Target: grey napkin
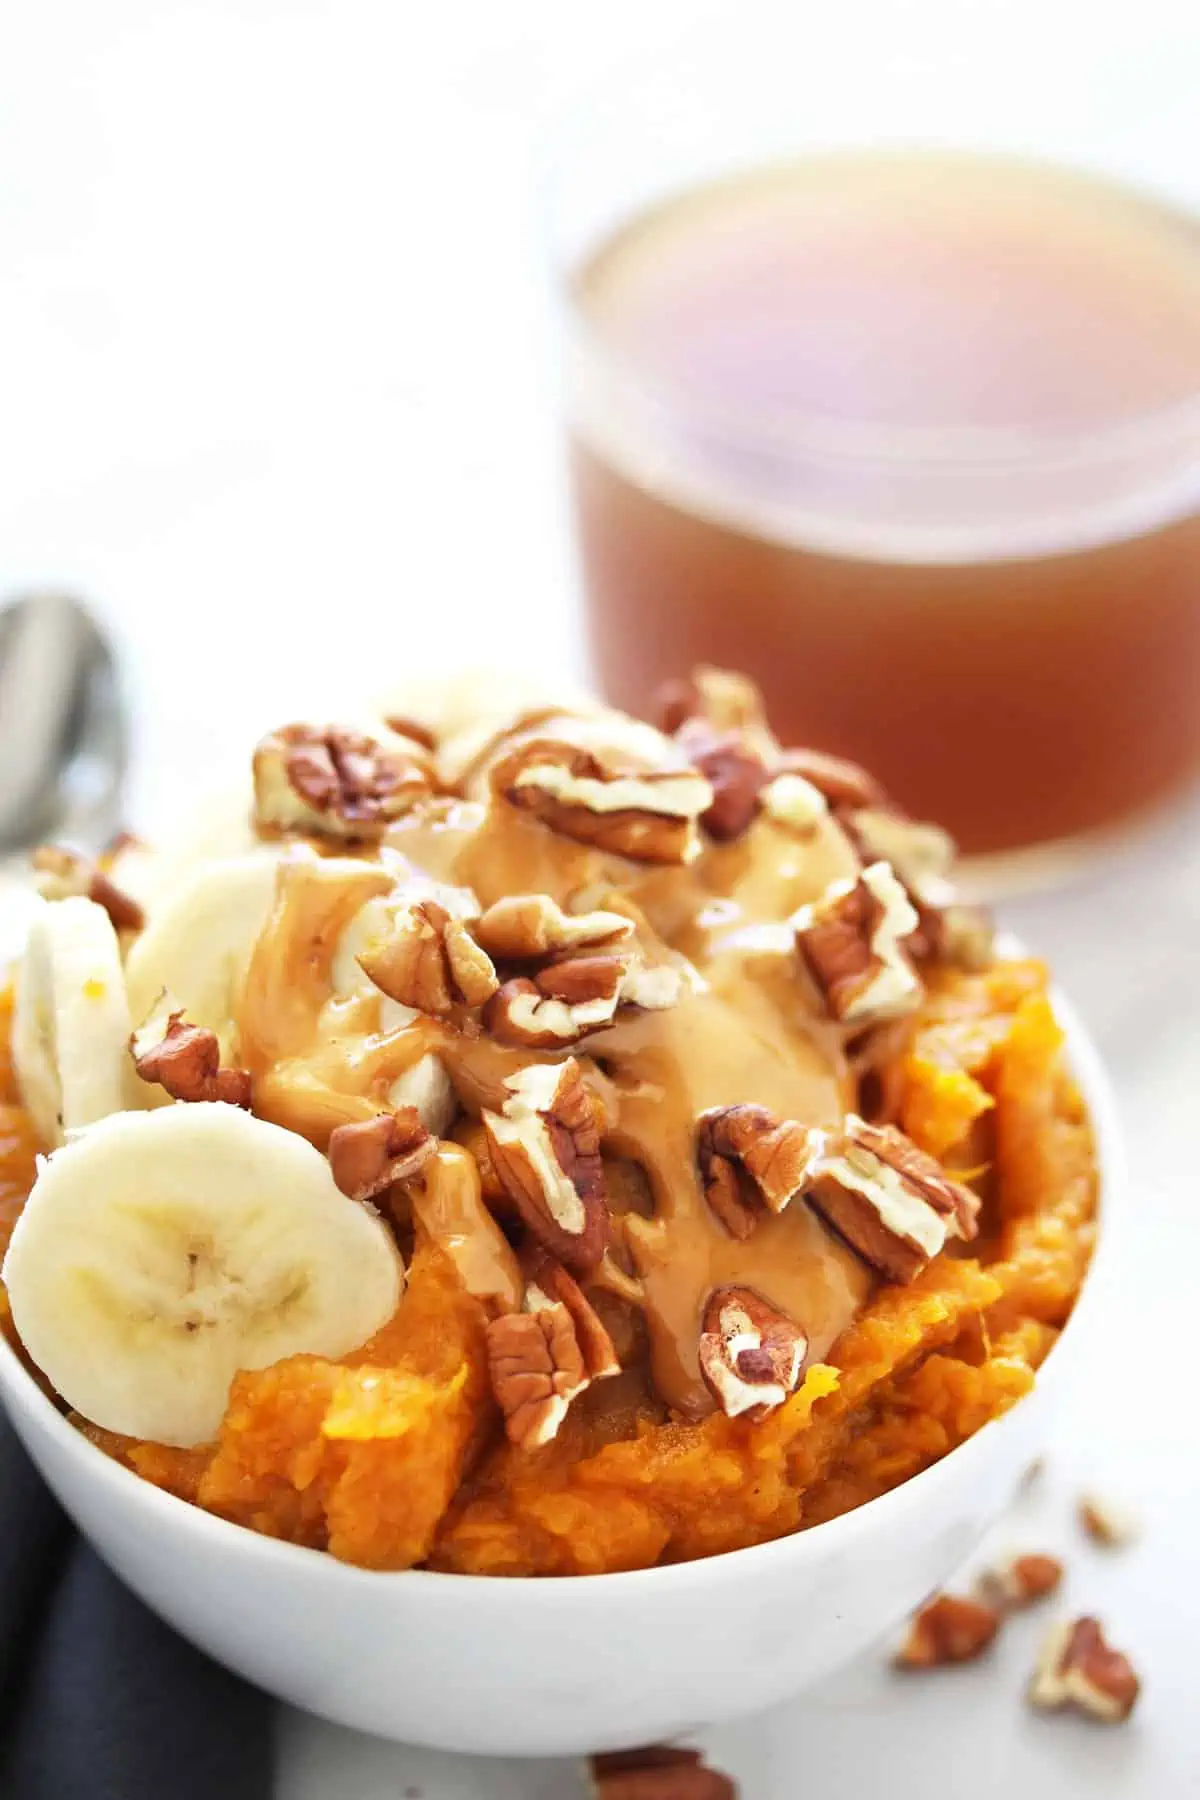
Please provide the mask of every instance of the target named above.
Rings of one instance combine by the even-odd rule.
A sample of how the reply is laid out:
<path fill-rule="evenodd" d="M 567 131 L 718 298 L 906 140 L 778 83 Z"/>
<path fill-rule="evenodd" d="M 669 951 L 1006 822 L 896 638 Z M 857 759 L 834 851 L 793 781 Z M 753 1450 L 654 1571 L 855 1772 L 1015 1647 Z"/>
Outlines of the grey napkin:
<path fill-rule="evenodd" d="M 215 1664 L 164 1625 L 100 1562 L 63 1516 L 0 1412 L 0 1800 L 269 1800 L 272 1788 L 271 1705 L 267 1697 Z"/>

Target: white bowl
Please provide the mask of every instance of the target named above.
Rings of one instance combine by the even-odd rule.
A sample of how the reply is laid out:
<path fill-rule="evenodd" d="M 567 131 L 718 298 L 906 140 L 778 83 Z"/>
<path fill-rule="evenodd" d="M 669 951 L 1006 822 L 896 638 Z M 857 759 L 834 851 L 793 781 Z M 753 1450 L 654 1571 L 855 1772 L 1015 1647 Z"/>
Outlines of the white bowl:
<path fill-rule="evenodd" d="M 1103 1249 L 1074 1314 L 1030 1396 L 932 1468 L 860 1509 L 790 1538 L 701 1561 L 624 1574 L 538 1580 L 361 1571 L 321 1553 L 260 1537 L 161 1492 L 107 1458 L 67 1423 L 0 1339 L 0 1392 L 15 1428 L 58 1498 L 101 1555 L 151 1607 L 201 1648 L 277 1696 L 351 1727 L 436 1748 L 487 1754 L 545 1755 L 634 1746 L 767 1708 L 835 1669 L 892 1628 L 968 1556 L 1052 1434 L 1054 1406 L 1085 1367 L 1090 1324 L 1100 1312 L 1122 1182 L 1121 1151 L 1114 1104 L 1094 1047 L 1060 1000 L 1074 1070 L 1095 1121 L 1102 1178 Z"/>

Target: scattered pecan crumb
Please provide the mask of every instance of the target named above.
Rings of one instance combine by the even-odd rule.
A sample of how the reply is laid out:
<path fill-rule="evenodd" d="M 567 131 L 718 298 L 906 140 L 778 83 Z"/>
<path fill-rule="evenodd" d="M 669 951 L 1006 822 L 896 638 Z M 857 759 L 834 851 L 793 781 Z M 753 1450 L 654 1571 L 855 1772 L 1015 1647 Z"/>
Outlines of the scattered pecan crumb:
<path fill-rule="evenodd" d="M 938 1595 L 919 1611 L 911 1622 L 908 1635 L 895 1657 L 895 1666 L 906 1669 L 923 1669 L 973 1661 L 984 1653 L 995 1639 L 1001 1623 L 1001 1614 L 995 1607 L 970 1597 L 944 1593 Z"/>
<path fill-rule="evenodd" d="M 1056 1591 L 1062 1582 L 1064 1568 L 1060 1559 L 1044 1553 L 1023 1553 L 984 1571 L 979 1582 L 980 1598 L 1000 1610 L 1017 1610 L 1033 1604 Z"/>
<path fill-rule="evenodd" d="M 1078 1507 L 1079 1523 L 1092 1541 L 1106 1548 L 1122 1548 L 1134 1542 L 1140 1534 L 1139 1522 L 1131 1512 L 1093 1494 L 1081 1496 Z"/>
<path fill-rule="evenodd" d="M 589 1760 L 588 1768 L 595 1800 L 737 1800 L 739 1790 L 731 1778 L 706 1766 L 700 1752 L 666 1746 L 652 1746 L 635 1750 L 594 1755 Z"/>
<path fill-rule="evenodd" d="M 698 1116 L 696 1128 L 697 1160 L 708 1203 L 733 1237 L 745 1238 L 753 1231 L 763 1208 L 780 1213 L 803 1184 L 817 1151 L 824 1146 L 825 1136 L 791 1120 L 782 1120 L 767 1108 L 746 1104 L 706 1110 Z"/>
<path fill-rule="evenodd" d="M 45 845 L 34 850 L 31 860 L 37 890 L 47 901 L 79 896 L 87 898 L 104 909 L 116 931 L 140 931 L 145 924 L 145 914 L 140 904 L 115 883 L 99 864 L 78 852 L 63 846 Z"/>
<path fill-rule="evenodd" d="M 699 1343 L 699 1366 L 703 1380 L 726 1415 L 760 1419 L 782 1404 L 798 1383 L 809 1345 L 806 1333 L 751 1288 L 729 1286 L 713 1292 L 706 1306 Z"/>
<path fill-rule="evenodd" d="M 1099 1621 L 1089 1616 L 1054 1626 L 1044 1641 L 1028 1692 L 1030 1703 L 1039 1709 L 1058 1710 L 1072 1706 L 1092 1718 L 1105 1723 L 1120 1723 L 1130 1716 L 1140 1693 L 1140 1680 L 1126 1656 L 1106 1643 Z"/>
<path fill-rule="evenodd" d="M 328 1155 L 333 1181 L 344 1194 L 358 1202 L 376 1197 L 388 1187 L 417 1173 L 437 1151 L 437 1140 L 427 1131 L 415 1106 L 405 1106 L 375 1118 L 337 1126 L 329 1136 Z"/>
<path fill-rule="evenodd" d="M 219 1039 L 214 1031 L 189 1024 L 182 1009 L 172 1008 L 166 1003 L 130 1038 L 130 1049 L 138 1076 L 147 1083 L 160 1085 L 173 1099 L 189 1102 L 221 1102 L 248 1109 L 252 1100 L 252 1078 L 246 1069 L 221 1067 Z"/>

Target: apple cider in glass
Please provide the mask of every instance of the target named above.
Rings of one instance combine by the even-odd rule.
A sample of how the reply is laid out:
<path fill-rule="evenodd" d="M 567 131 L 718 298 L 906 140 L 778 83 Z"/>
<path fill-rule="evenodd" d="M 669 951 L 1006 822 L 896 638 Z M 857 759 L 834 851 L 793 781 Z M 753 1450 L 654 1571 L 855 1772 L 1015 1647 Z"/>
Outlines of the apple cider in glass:
<path fill-rule="evenodd" d="M 570 382 L 574 487 L 596 669 L 616 703 L 645 710 L 661 680 L 700 660 L 750 670 L 788 741 L 832 747 L 878 771 L 912 813 L 945 821 L 970 853 L 1066 844 L 1124 823 L 1187 786 L 1200 764 L 1200 230 L 1192 220 L 1114 183 L 1043 164 L 954 152 L 841 151 L 732 176 L 664 200 L 615 230 L 573 272 Z"/>

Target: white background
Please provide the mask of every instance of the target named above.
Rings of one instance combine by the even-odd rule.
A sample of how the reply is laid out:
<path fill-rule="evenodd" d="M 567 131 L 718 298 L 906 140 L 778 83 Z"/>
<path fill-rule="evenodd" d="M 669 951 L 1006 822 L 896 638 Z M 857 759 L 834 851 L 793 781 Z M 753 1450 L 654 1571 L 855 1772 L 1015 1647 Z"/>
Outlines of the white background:
<path fill-rule="evenodd" d="M 249 733 L 274 714 L 367 688 L 433 658 L 579 664 L 574 584 L 561 505 L 535 172 L 541 130 L 583 82 L 720 9 L 701 0 L 193 0 L 12 0 L 0 13 L 0 588 L 62 580 L 92 597 L 121 640 L 138 706 L 134 822 L 160 830 L 188 792 L 238 766 Z M 1028 1543 L 1070 1548 L 1073 1602 L 1101 1613 L 1147 1675 L 1145 1706 L 1123 1734 L 1028 1718 L 1017 1700 L 1034 1641 L 1024 1621 L 988 1668 L 896 1684 L 878 1660 L 765 1720 L 713 1736 L 713 1755 L 741 1779 L 747 1800 L 859 1800 L 864 1794 L 1170 1800 L 1200 1790 L 1194 1663 L 1198 1589 L 1195 1300 L 1200 888 L 1194 825 L 1181 826 L 1105 882 L 1016 910 L 1016 923 L 1053 954 L 1112 1061 L 1130 1128 L 1134 1173 L 1125 1302 L 1028 1517 L 1010 1527 Z M 987 36 L 994 102 L 1018 129 L 1034 87 L 1069 98 L 1092 143 L 1135 137 L 1168 184 L 1200 183 L 1200 16 L 1193 0 L 1118 8 L 1115 0 L 793 3 L 785 9 L 797 64 L 828 33 L 860 48 L 863 84 L 872 80 L 874 37 L 946 21 Z M 384 1800 L 418 1787 L 426 1800 L 562 1800 L 581 1791 L 573 1770 L 430 1758 L 289 1715 L 282 1733 L 283 1800 Z M 1144 1543 L 1119 1558 L 1081 1549 L 1070 1527 L 1071 1495 L 1092 1479 L 1135 1501 L 1148 1520 Z M 1105 82 L 1087 86 L 1098 38 L 1127 38 L 1140 55 L 1108 57 Z"/>

